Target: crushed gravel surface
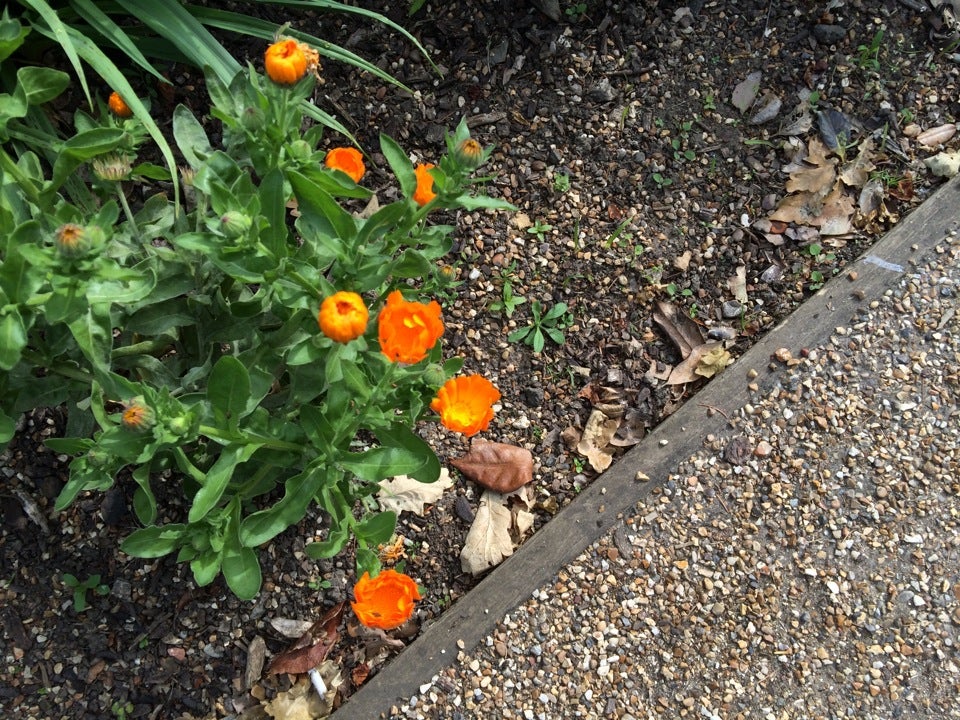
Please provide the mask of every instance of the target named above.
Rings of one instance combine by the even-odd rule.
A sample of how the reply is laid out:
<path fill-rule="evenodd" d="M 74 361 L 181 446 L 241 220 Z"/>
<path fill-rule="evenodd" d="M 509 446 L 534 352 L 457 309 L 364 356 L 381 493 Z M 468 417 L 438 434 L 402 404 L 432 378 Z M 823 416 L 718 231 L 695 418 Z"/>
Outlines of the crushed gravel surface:
<path fill-rule="evenodd" d="M 777 383 L 732 418 L 727 432 L 714 437 L 608 533 L 504 619 L 479 647 L 465 649 L 451 666 L 390 715 L 396 718 L 750 718 L 958 718 L 960 689 L 960 353 L 960 238 L 955 234 L 905 274 L 898 286 L 867 306 L 820 347 L 782 349 L 771 361 L 779 366 Z"/>

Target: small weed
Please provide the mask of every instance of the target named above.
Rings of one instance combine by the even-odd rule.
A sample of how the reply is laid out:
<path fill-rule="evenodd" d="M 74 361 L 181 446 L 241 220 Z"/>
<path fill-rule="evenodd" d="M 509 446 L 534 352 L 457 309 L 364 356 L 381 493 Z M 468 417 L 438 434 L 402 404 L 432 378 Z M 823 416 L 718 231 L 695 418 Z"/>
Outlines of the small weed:
<path fill-rule="evenodd" d="M 331 585 L 331 581 L 324 579 L 322 580 L 315 580 L 307 582 L 307 586 L 314 591 L 330 589 Z"/>
<path fill-rule="evenodd" d="M 885 169 L 884 169 L 871 173 L 870 178 L 878 180 L 886 187 L 890 188 L 895 187 L 902 181 L 904 180 L 904 176 Z"/>
<path fill-rule="evenodd" d="M 571 20 L 575 21 L 586 15 L 587 5 L 585 2 L 579 2 L 569 6 L 565 9 L 565 13 Z"/>
<path fill-rule="evenodd" d="M 579 474 L 583 472 L 585 467 L 584 459 L 575 456 L 572 460 L 575 471 Z M 575 485 L 574 488 L 578 494 L 582 488 L 580 485 Z"/>
<path fill-rule="evenodd" d="M 565 341 L 563 330 L 572 324 L 572 318 L 565 303 L 556 303 L 545 314 L 539 301 L 534 300 L 531 306 L 531 324 L 519 328 L 508 335 L 508 342 L 523 342 L 532 347 L 535 352 L 540 352 L 544 349 L 547 337 L 558 345 L 562 345 Z"/>
<path fill-rule="evenodd" d="M 811 91 L 807 99 L 807 105 L 812 111 L 816 111 L 820 100 L 820 95 L 819 91 Z"/>
<path fill-rule="evenodd" d="M 111 710 L 112 715 L 118 720 L 126 720 L 134 710 L 133 702 L 128 701 L 124 703 L 117 702 L 112 703 Z"/>
<path fill-rule="evenodd" d="M 909 108 L 902 108 L 898 113 L 898 117 L 901 124 L 909 124 L 915 121 L 915 114 L 913 110 Z"/>
<path fill-rule="evenodd" d="M 629 218 L 622 221 L 611 235 L 606 240 L 603 245 L 607 248 L 611 248 L 622 235 L 628 240 L 633 236 L 629 233 L 624 234 L 624 230 L 630 223 L 632 219 Z"/>
<path fill-rule="evenodd" d="M 554 175 L 553 184 L 554 190 L 561 193 L 566 193 L 570 188 L 570 176 L 566 173 L 558 173 Z"/>
<path fill-rule="evenodd" d="M 708 93 L 704 98 L 703 107 L 704 111 L 716 111 L 715 99 L 713 95 Z"/>
<path fill-rule="evenodd" d="M 515 296 L 513 293 L 512 281 L 508 280 L 504 280 L 502 291 L 502 299 L 494 302 L 489 306 L 491 312 L 502 312 L 510 319 L 518 306 L 525 303 L 526 299 L 521 296 Z"/>
<path fill-rule="evenodd" d="M 651 175 L 654 182 L 660 189 L 664 189 L 669 186 L 673 184 L 673 180 L 670 178 L 665 176 L 658 172 L 655 172 Z"/>
<path fill-rule="evenodd" d="M 87 595 L 88 591 L 93 590 L 98 596 L 106 596 L 109 592 L 109 588 L 106 584 L 101 584 L 99 574 L 89 576 L 85 581 L 81 582 L 73 574 L 65 573 L 63 576 L 63 583 L 73 590 L 73 604 L 75 612 L 79 613 L 89 608 L 89 604 L 87 600 Z"/>
<path fill-rule="evenodd" d="M 543 242 L 546 233 L 553 229 L 550 224 L 537 220 L 532 227 L 527 228 L 527 233 L 536 235 L 539 240 Z"/>
<path fill-rule="evenodd" d="M 879 71 L 881 67 L 878 57 L 881 45 L 884 35 L 884 31 L 881 27 L 874 35 L 869 45 L 861 45 L 857 47 L 857 52 L 856 65 L 862 69 L 867 70 Z"/>

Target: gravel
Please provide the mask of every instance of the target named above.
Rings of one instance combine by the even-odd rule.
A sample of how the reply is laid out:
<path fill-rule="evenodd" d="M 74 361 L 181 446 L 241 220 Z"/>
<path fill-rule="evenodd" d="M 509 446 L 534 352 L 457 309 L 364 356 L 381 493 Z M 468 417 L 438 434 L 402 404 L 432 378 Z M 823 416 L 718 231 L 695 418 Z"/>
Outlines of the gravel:
<path fill-rule="evenodd" d="M 454 664 L 390 714 L 395 718 L 753 718 L 960 718 L 960 630 L 960 322 L 960 238 L 955 233 L 904 274 L 897 287 L 864 308 L 820 347 L 781 349 L 770 361 L 778 366 L 778 381 L 768 393 L 758 391 L 725 433 L 713 437 L 617 526 L 502 620 L 480 647 L 463 649 Z"/>

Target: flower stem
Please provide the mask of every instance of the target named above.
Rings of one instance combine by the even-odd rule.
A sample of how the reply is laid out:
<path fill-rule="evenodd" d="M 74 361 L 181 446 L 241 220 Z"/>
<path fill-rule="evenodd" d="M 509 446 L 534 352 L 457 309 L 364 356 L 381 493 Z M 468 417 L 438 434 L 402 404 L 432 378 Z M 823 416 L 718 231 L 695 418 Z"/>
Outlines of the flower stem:
<path fill-rule="evenodd" d="M 208 425 L 202 425 L 198 428 L 200 433 L 212 439 L 230 442 L 237 442 L 247 444 L 259 444 L 272 449 L 300 452 L 304 449 L 302 445 L 259 435 L 239 432 L 226 432 L 219 428 Z"/>
<path fill-rule="evenodd" d="M 122 184 L 116 182 L 117 194 L 125 215 L 131 227 L 136 238 L 140 239 L 141 235 L 133 214 L 128 203 L 125 192 L 123 191 Z"/>

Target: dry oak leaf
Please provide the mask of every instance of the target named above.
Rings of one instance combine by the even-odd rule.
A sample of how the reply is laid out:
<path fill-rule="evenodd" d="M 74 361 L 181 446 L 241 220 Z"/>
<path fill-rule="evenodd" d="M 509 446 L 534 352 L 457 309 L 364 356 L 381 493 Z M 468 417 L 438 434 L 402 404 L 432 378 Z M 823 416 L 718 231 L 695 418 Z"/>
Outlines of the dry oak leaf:
<path fill-rule="evenodd" d="M 694 349 L 688 357 L 674 368 L 665 384 L 670 385 L 684 384 L 696 381 L 706 377 L 711 377 L 732 361 L 728 352 L 722 347 L 722 343 L 718 341 L 712 341 L 702 344 Z"/>
<path fill-rule="evenodd" d="M 400 475 L 388 480 L 384 480 L 379 483 L 381 489 L 376 496 L 381 509 L 385 511 L 392 511 L 398 514 L 403 511 L 408 511 L 423 517 L 425 505 L 435 504 L 442 496 L 445 490 L 453 487 L 453 481 L 447 469 L 442 468 L 438 479 L 431 483 L 422 482 L 404 475 Z"/>
<path fill-rule="evenodd" d="M 860 143 L 858 154 L 855 158 L 845 164 L 841 169 L 840 178 L 848 187 L 861 188 L 869 179 L 870 173 L 876 168 L 872 161 L 873 155 L 873 139 L 868 137 Z"/>
<path fill-rule="evenodd" d="M 798 169 L 792 172 L 786 184 L 787 192 L 808 192 L 822 195 L 826 195 L 832 187 L 836 176 L 835 164 L 836 160 L 826 156 L 827 151 L 824 145 L 817 139 L 811 139 L 808 145 L 808 151 L 803 165 Z"/>
<path fill-rule="evenodd" d="M 513 553 L 513 542 L 510 535 L 510 530 L 512 523 L 512 514 L 506 503 L 506 499 L 502 494 L 487 490 L 481 497 L 475 519 L 465 540 L 460 556 L 462 570 L 466 573 L 479 574 L 497 565 L 505 558 Z"/>
<path fill-rule="evenodd" d="M 502 443 L 491 442 L 475 439 L 467 453 L 459 458 L 452 458 L 449 462 L 468 478 L 485 488 L 504 494 L 511 492 L 531 481 L 533 477 L 533 454 L 527 449 Z"/>
<path fill-rule="evenodd" d="M 844 192 L 841 183 L 837 183 L 832 192 L 826 197 L 820 215 L 811 223 L 819 227 L 821 235 L 829 236 L 849 234 L 852 230 L 852 224 L 851 219 L 854 212 L 854 200 Z"/>
<path fill-rule="evenodd" d="M 682 358 L 686 358 L 694 348 L 703 343 L 703 337 L 698 325 L 684 313 L 679 310 L 677 306 L 670 302 L 658 301 L 651 318 L 665 331 L 680 353 Z"/>

